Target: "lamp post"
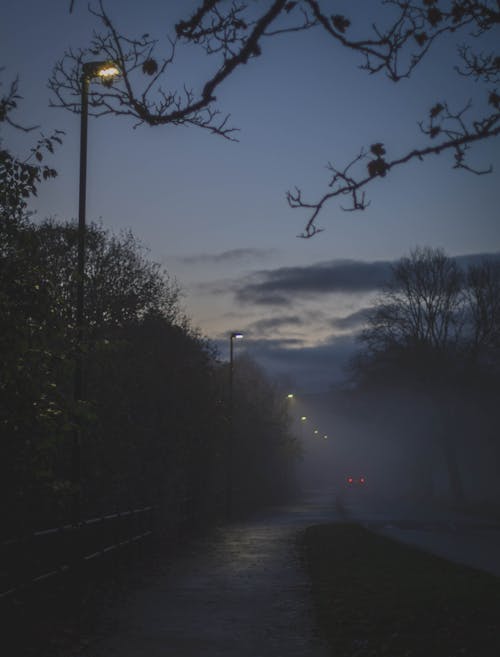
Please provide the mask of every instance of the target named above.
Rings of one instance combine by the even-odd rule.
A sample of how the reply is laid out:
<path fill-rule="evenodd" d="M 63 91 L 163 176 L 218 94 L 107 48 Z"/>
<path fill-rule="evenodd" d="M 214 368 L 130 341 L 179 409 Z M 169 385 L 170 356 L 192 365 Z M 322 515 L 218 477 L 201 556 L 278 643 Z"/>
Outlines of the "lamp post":
<path fill-rule="evenodd" d="M 105 82 L 110 82 L 121 73 L 116 63 L 109 61 L 95 61 L 83 63 L 81 78 L 81 103 L 80 148 L 79 197 L 77 244 L 76 299 L 76 346 L 74 392 L 74 399 L 77 404 L 84 399 L 84 380 L 83 355 L 84 333 L 84 297 L 85 293 L 84 284 L 85 256 L 87 155 L 88 111 L 88 93 L 91 80 L 97 78 Z M 74 434 L 72 461 L 74 490 L 73 509 L 73 524 L 78 524 L 80 519 L 81 439 L 81 427 L 79 421 Z"/>
<path fill-rule="evenodd" d="M 238 340 L 243 338 L 243 334 L 239 332 L 230 332 L 230 349 L 229 372 L 229 427 L 228 450 L 227 477 L 227 497 L 226 501 L 227 505 L 227 516 L 230 520 L 232 516 L 233 481 L 232 480 L 233 456 L 234 412 L 234 393 L 233 389 L 234 373 L 234 340 Z"/>
<path fill-rule="evenodd" d="M 304 427 L 305 423 L 307 420 L 307 416 L 302 415 L 300 418 L 301 424 L 301 437 L 303 441 L 304 435 Z"/>

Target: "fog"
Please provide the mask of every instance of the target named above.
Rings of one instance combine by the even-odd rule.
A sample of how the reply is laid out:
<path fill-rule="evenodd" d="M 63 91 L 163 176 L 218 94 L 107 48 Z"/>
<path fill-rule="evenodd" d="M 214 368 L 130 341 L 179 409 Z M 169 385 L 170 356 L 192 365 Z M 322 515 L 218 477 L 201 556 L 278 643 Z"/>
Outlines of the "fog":
<path fill-rule="evenodd" d="M 411 395 L 400 390 L 388 388 L 373 391 L 336 391 L 320 395 L 308 395 L 296 400 L 293 411 L 295 428 L 300 438 L 302 457 L 298 466 L 298 476 L 302 489 L 318 488 L 329 489 L 336 502 L 353 506 L 357 509 L 406 510 L 410 514 L 431 517 L 437 509 L 466 511 L 476 515 L 498 504 L 500 489 L 498 474 L 499 453 L 494 416 L 494 397 L 479 395 L 469 400 L 459 394 L 433 395 L 424 391 Z M 352 486 L 346 480 L 353 477 Z"/>

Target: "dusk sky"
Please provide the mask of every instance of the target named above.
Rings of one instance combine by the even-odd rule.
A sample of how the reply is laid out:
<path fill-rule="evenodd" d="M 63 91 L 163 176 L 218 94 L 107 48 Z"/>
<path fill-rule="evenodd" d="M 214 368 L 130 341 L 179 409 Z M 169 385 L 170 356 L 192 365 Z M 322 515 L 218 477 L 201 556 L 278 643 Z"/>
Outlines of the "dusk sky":
<path fill-rule="evenodd" d="M 449 40 L 435 48 L 410 79 L 394 84 L 382 75 L 370 76 L 356 67 L 362 62 L 355 53 L 346 52 L 318 30 L 265 40 L 262 56 L 249 62 L 218 90 L 218 106 L 239 130 L 235 143 L 196 128 L 138 126 L 120 116 L 90 119 L 87 220 L 99 220 L 113 231 L 130 228 L 183 287 L 185 309 L 201 332 L 220 344 L 221 357 L 226 358 L 230 331 L 244 331 L 246 339 L 237 345 L 274 374 L 288 376 L 297 389 L 320 390 L 342 378 L 342 368 L 353 348 L 355 332 L 362 326 L 363 310 L 370 306 L 388 275 L 390 264 L 417 246 L 441 247 L 452 257 L 500 253 L 499 189 L 500 154 L 497 141 L 477 146 L 471 160 L 482 168 L 492 164 L 495 172 L 483 177 L 452 169 L 453 155 L 448 154 L 392 171 L 386 179 L 374 181 L 367 192 L 372 204 L 362 213 L 343 212 L 336 200 L 327 205 L 317 222 L 326 230 L 310 240 L 298 239 L 308 215 L 287 205 L 285 194 L 296 185 L 312 200 L 327 190 L 328 180 L 327 162 L 345 165 L 365 146 L 381 141 L 394 158 L 423 142 L 418 126 L 435 103 L 445 98 L 457 109 L 483 91 L 454 72 L 456 42 Z M 23 102 L 15 119 L 24 124 L 39 124 L 47 135 L 56 127 L 67 133 L 52 162 L 60 176 L 42 185 L 32 207 L 40 218 L 75 219 L 78 200 L 79 116 L 49 106 L 48 77 L 67 48 L 85 47 L 98 23 L 87 11 L 87 1 L 75 0 L 73 13 L 69 13 L 70 0 L 6 0 L 2 6 L 1 57 L 3 90 L 18 75 Z M 159 38 L 164 49 L 178 19 L 188 17 L 199 1 L 109 0 L 104 4 L 119 29 L 132 37 L 147 32 Z M 166 88 L 184 82 L 197 89 L 214 66 L 201 51 L 178 49 L 178 65 L 165 80 Z M 333 3 L 356 23 L 381 6 L 373 0 Z M 1 139 L 19 155 L 26 153 L 36 137 L 5 131 Z"/>

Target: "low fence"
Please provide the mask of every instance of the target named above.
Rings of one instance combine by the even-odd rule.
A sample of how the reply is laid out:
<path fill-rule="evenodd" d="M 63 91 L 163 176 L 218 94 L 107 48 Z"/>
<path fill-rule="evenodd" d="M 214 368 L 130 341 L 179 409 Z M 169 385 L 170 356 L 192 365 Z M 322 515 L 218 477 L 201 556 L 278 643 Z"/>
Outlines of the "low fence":
<path fill-rule="evenodd" d="M 11 539 L 0 543 L 0 601 L 26 589 L 83 567 L 87 563 L 142 540 L 150 536 L 154 529 L 154 513 L 157 507 L 148 506 L 93 518 L 83 521 L 77 525 L 69 525 L 32 532 L 24 536 Z"/>

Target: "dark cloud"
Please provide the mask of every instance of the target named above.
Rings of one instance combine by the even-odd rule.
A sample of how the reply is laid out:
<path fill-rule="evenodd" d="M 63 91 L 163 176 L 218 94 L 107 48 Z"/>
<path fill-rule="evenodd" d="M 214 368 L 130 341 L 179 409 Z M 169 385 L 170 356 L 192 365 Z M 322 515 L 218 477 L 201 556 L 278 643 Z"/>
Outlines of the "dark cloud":
<path fill-rule="evenodd" d="M 304 324 L 304 320 L 300 317 L 296 315 L 285 315 L 285 316 L 266 318 L 254 322 L 248 327 L 248 331 L 260 333 L 269 333 L 278 330 L 283 327 L 296 326 L 301 326 Z"/>
<path fill-rule="evenodd" d="M 382 261 L 366 262 L 350 260 L 335 260 L 328 262 L 322 262 L 307 266 L 282 268 L 256 272 L 233 287 L 237 300 L 242 303 L 247 303 L 282 306 L 292 304 L 296 299 L 330 293 L 342 293 L 346 294 L 374 292 L 384 287 L 391 279 L 391 268 L 398 261 Z M 456 261 L 463 268 L 473 264 L 479 264 L 485 260 L 500 261 L 500 253 L 484 253 L 456 256 Z"/>
<path fill-rule="evenodd" d="M 274 336 L 270 339 L 265 339 L 266 330 L 270 334 L 281 327 L 306 325 L 311 318 L 306 314 L 302 316 L 285 312 L 274 317 L 265 317 L 248 325 L 248 336 L 238 347 L 259 363 L 272 377 L 293 379 L 301 390 L 314 392 L 327 389 L 333 384 L 345 381 L 347 364 L 359 347 L 356 339 L 371 307 L 364 307 L 346 316 L 328 319 L 320 310 L 321 320 L 328 323 L 333 329 L 349 331 L 339 336 L 334 336 L 316 346 L 304 346 L 304 342 L 296 337 L 285 339 Z M 258 272 L 252 276 L 236 282 L 226 283 L 224 289 L 235 293 L 240 301 L 259 303 L 275 303 L 281 305 L 291 304 L 299 296 L 336 292 L 350 293 L 377 291 L 389 280 L 391 262 L 362 263 L 351 261 L 334 261 L 306 267 L 286 268 Z M 477 264 L 485 260 L 500 261 L 500 253 L 460 255 L 456 259 L 461 267 Z M 220 340 L 219 344 L 222 357 L 227 358 L 228 340 Z M 259 339 L 252 338 L 252 334 L 259 335 Z"/>
<path fill-rule="evenodd" d="M 247 303 L 271 304 L 276 303 L 282 305 L 286 302 L 290 303 L 295 297 L 331 293 L 344 293 L 367 292 L 379 289 L 389 280 L 392 262 L 386 261 L 379 261 L 370 263 L 347 260 L 338 260 L 304 267 L 290 267 L 258 272 L 251 277 L 237 289 L 236 294 L 238 301 Z"/>
<path fill-rule="evenodd" d="M 293 299 L 285 294 L 274 293 L 270 291 L 266 291 L 258 292 L 256 298 L 251 291 L 248 294 L 248 288 L 244 289 L 240 288 L 235 290 L 237 301 L 244 303 L 257 303 L 262 305 L 279 306 L 287 306 L 292 304 Z"/>
<path fill-rule="evenodd" d="M 178 258 L 179 261 L 187 265 L 206 265 L 208 264 L 223 265 L 238 263 L 244 261 L 250 261 L 261 260 L 274 254 L 276 250 L 270 249 L 246 248 L 244 249 L 234 249 L 215 254 L 202 253 Z"/>
<path fill-rule="evenodd" d="M 334 318 L 330 320 L 330 324 L 334 329 L 347 330 L 358 329 L 362 327 L 366 324 L 368 314 L 372 307 L 365 307 L 346 316 Z"/>
<path fill-rule="evenodd" d="M 344 335 L 331 338 L 317 346 L 311 347 L 304 347 L 301 339 L 244 339 L 238 346 L 238 353 L 245 353 L 258 363 L 273 377 L 279 379 L 286 378 L 294 381 L 300 390 L 313 392 L 328 389 L 331 385 L 344 381 L 346 377 L 345 367 L 358 348 L 355 335 Z M 226 340 L 219 340 L 217 344 L 222 357 L 227 358 L 228 345 Z"/>
<path fill-rule="evenodd" d="M 270 374 L 278 377 L 287 375 L 294 379 L 302 390 L 315 391 L 328 389 L 330 385 L 340 382 L 346 378 L 345 368 L 357 349 L 357 343 L 354 335 L 334 337 L 314 347 L 300 347 L 293 345 L 294 341 L 262 340 L 250 340 L 246 347 L 247 353 L 266 369 Z"/>

